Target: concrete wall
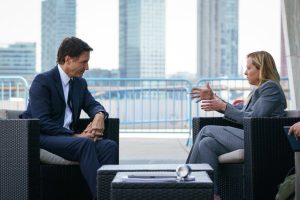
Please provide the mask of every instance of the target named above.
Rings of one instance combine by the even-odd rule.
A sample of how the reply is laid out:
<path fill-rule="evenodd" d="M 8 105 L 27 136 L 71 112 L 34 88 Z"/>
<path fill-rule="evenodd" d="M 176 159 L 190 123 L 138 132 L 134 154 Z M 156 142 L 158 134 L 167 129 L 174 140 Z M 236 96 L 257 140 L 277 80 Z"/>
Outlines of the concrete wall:
<path fill-rule="evenodd" d="M 284 38 L 286 49 L 286 56 L 288 68 L 288 74 L 291 93 L 291 99 L 293 103 L 290 107 L 292 109 L 300 109 L 300 51 L 300 0 L 282 0 L 281 4 L 282 18 Z"/>

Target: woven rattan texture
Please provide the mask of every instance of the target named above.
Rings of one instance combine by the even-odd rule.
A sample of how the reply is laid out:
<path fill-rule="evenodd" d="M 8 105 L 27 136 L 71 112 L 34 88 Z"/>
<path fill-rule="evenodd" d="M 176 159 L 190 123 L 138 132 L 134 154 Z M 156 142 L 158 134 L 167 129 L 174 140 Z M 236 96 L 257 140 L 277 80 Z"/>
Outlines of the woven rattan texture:
<path fill-rule="evenodd" d="M 211 200 L 212 198 L 210 194 L 212 191 L 212 189 L 203 189 L 199 190 L 195 189 L 181 189 L 175 188 L 173 189 L 154 189 L 156 190 L 150 189 L 119 189 L 113 190 L 113 195 L 112 199 L 115 200 L 201 200 Z"/>
<path fill-rule="evenodd" d="M 137 200 L 141 199 L 146 200 L 150 200 L 157 199 L 155 200 L 176 199 L 180 200 L 185 199 L 189 199 L 193 200 L 200 199 L 206 199 L 208 200 L 212 199 L 212 186 L 213 188 L 212 182 L 206 173 L 207 172 L 193 172 L 192 175 L 196 177 L 196 180 L 191 182 L 168 182 L 146 183 L 133 183 L 123 182 L 121 178 L 125 175 L 129 175 L 135 172 L 122 172 L 117 174 L 116 178 L 112 181 L 112 199 L 116 200 L 125 199 Z M 156 172 L 157 174 L 164 175 L 175 175 L 175 172 Z M 137 172 L 134 174 L 145 174 L 145 172 Z M 153 174 L 153 172 L 150 173 Z"/>
<path fill-rule="evenodd" d="M 91 198 L 90 192 L 78 166 L 52 165 L 40 164 L 39 151 L 40 151 L 39 140 L 40 129 L 38 120 L 27 120 L 15 119 L 13 120 L 0 120 L 0 200 L 38 200 L 42 199 L 61 200 L 66 200 L 70 199 L 75 200 L 85 200 Z M 119 145 L 119 119 L 109 119 L 106 123 L 105 137 L 115 140 Z M 79 127 L 85 127 L 89 122 L 89 120 L 80 120 Z M 11 115 L 9 111 L 7 116 L 11 116 L 17 117 L 18 113 L 14 110 Z"/>
<path fill-rule="evenodd" d="M 283 126 L 288 126 L 300 121 L 300 118 L 244 118 L 245 142 L 245 168 L 244 166 L 245 174 L 245 192 L 247 199 L 275 199 L 275 196 L 278 190 L 278 186 L 284 179 L 287 173 L 294 165 L 294 154 L 283 131 Z"/>
<path fill-rule="evenodd" d="M 0 186 L 0 199 L 2 200 L 35 199 L 39 198 L 39 149 L 39 125 L 38 120 L 0 120 Z"/>
<path fill-rule="evenodd" d="M 97 173 L 97 199 L 100 200 L 108 200 L 110 199 L 111 191 L 111 183 L 117 172 L 149 172 L 153 171 L 170 172 L 175 172 L 176 168 L 179 165 L 175 164 L 152 164 L 147 165 L 107 165 L 100 168 Z M 213 171 L 211 167 L 209 165 L 205 164 L 194 164 L 190 165 L 193 171 L 206 171 L 212 180 L 213 178 Z"/>
<path fill-rule="evenodd" d="M 66 166 L 60 165 L 47 165 L 41 164 L 41 199 L 45 200 L 49 200 L 53 199 L 57 200 L 72 199 L 82 200 L 87 199 L 87 200 L 92 198 L 91 194 L 86 182 L 83 177 L 81 173 L 80 169 L 78 165 L 70 165 Z"/>
<path fill-rule="evenodd" d="M 217 181 L 218 187 L 220 189 L 222 200 L 243 199 L 249 200 L 260 199 L 274 199 L 280 182 L 282 182 L 287 172 L 293 165 L 293 153 L 283 132 L 283 126 L 291 125 L 296 122 L 300 121 L 300 118 L 283 117 L 281 118 L 245 118 L 243 125 L 245 133 L 245 159 L 243 164 L 220 164 L 219 179 Z M 234 126 L 235 124 L 220 117 L 215 118 L 193 118 L 193 137 L 194 139 L 204 125 L 213 125 Z"/>

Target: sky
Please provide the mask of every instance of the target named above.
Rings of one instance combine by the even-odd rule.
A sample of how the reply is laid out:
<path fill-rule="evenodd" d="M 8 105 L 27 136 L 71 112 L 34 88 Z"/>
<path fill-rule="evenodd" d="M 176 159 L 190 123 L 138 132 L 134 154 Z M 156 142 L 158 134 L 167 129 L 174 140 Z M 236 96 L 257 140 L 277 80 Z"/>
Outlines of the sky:
<path fill-rule="evenodd" d="M 117 69 L 119 61 L 118 54 L 119 41 L 118 30 L 118 22 L 119 18 L 118 11 L 118 4 L 119 0 L 77 0 L 77 28 L 76 32 L 77 36 L 87 42 L 94 50 L 91 55 L 89 64 L 91 68 L 113 69 Z M 280 63 L 280 0 L 240 0 L 239 7 L 239 65 L 241 73 L 245 64 L 245 56 L 252 51 L 265 50 L 272 54 L 278 67 Z M 175 74 L 179 72 L 185 72 L 196 73 L 197 59 L 196 55 L 197 49 L 196 43 L 197 37 L 196 17 L 197 15 L 197 0 L 166 0 L 166 74 Z M 37 42 L 37 69 L 40 70 L 41 20 L 41 0 L 0 0 L 0 46 L 10 44 L 17 42 Z"/>

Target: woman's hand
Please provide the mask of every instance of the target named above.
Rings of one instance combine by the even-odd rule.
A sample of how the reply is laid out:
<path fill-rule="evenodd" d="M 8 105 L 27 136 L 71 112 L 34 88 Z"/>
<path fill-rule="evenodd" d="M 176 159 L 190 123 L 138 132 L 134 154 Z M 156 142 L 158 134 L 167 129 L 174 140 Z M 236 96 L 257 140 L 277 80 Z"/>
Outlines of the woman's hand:
<path fill-rule="evenodd" d="M 192 93 L 191 91 L 192 99 L 196 99 L 196 103 L 197 103 L 202 100 L 208 100 L 213 99 L 213 92 L 209 84 L 209 83 L 206 84 L 206 88 L 192 88 Z"/>
<path fill-rule="evenodd" d="M 298 122 L 296 123 L 290 127 L 289 132 L 289 134 L 296 135 L 294 136 L 300 137 L 300 122 Z"/>
<path fill-rule="evenodd" d="M 222 101 L 222 100 L 215 95 L 213 95 L 213 99 L 209 100 L 202 100 L 201 109 L 205 111 L 225 111 L 226 109 L 226 103 Z"/>

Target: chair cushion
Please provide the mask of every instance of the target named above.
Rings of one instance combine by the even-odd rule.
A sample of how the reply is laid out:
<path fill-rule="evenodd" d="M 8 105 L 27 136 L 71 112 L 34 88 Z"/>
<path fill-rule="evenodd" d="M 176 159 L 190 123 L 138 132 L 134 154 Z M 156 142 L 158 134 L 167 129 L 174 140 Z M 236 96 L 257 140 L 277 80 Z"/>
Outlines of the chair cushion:
<path fill-rule="evenodd" d="M 0 109 L 0 119 L 7 119 L 7 110 Z"/>
<path fill-rule="evenodd" d="M 286 111 L 286 117 L 299 117 L 300 115 L 300 110 L 290 110 Z"/>
<path fill-rule="evenodd" d="M 23 111 L 18 110 L 14 110 L 0 109 L 0 119 L 19 119 L 19 115 L 22 114 Z"/>
<path fill-rule="evenodd" d="M 49 164 L 68 165 L 77 165 L 80 163 L 78 162 L 70 161 L 63 158 L 50 152 L 43 149 L 40 149 L 40 160 L 42 163 Z M 22 113 L 22 111 L 14 110 L 12 110 L 0 109 L 0 119 L 18 119 L 20 114 Z"/>
<path fill-rule="evenodd" d="M 40 160 L 42 163 L 49 164 L 66 165 L 78 165 L 79 163 L 74 161 L 70 161 L 63 158 L 48 151 L 43 149 L 40 149 Z"/>
<path fill-rule="evenodd" d="M 218 157 L 219 163 L 243 163 L 244 161 L 244 149 L 240 149 L 227 153 L 223 154 Z"/>

